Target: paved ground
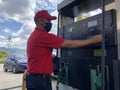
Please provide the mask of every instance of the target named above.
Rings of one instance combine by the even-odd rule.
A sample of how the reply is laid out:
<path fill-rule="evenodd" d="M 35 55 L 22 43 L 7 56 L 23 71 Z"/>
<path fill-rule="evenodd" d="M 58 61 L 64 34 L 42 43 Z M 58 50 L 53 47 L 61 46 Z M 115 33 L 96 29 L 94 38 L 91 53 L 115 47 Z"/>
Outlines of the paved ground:
<path fill-rule="evenodd" d="M 4 72 L 3 69 L 3 64 L 0 64 L 0 90 L 22 90 L 22 79 L 23 73 L 14 74 L 11 72 Z M 53 89 L 54 90 L 56 90 L 56 87 L 55 89 L 56 85 L 56 81 L 52 81 Z"/>

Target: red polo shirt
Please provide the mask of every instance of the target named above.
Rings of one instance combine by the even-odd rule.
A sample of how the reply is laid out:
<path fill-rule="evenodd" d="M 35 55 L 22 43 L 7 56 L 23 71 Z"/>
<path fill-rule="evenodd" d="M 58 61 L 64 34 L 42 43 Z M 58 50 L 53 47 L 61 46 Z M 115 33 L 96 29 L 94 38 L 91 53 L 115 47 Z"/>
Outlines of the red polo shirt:
<path fill-rule="evenodd" d="M 32 73 L 47 74 L 51 74 L 53 72 L 53 68 L 52 53 L 53 48 L 57 49 L 61 47 L 61 45 L 64 41 L 64 39 L 52 34 L 46 32 L 42 30 L 40 29 L 42 28 L 36 28 L 31 35 L 28 40 L 27 45 L 27 49 L 28 61 L 28 65 L 27 72 Z"/>

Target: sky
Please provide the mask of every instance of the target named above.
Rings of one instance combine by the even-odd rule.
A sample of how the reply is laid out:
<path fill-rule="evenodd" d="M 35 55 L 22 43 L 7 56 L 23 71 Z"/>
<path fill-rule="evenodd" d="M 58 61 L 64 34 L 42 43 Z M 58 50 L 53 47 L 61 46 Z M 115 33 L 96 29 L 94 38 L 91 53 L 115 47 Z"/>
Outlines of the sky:
<path fill-rule="evenodd" d="M 0 47 L 8 47 L 8 43 L 10 48 L 15 48 L 26 49 L 26 43 L 29 36 L 31 34 L 35 27 L 34 20 L 34 16 L 37 11 L 45 9 L 52 15 L 58 16 L 57 5 L 58 4 L 64 0 L 0 0 Z M 55 20 L 51 22 L 53 23 L 53 24 L 52 28 L 51 33 L 57 34 L 57 20 Z"/>

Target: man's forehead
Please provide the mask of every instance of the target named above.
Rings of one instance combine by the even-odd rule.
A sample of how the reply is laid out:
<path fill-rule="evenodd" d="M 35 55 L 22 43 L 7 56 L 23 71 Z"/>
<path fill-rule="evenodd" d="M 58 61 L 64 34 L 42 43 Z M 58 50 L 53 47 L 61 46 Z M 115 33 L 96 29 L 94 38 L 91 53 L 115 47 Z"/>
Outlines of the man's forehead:
<path fill-rule="evenodd" d="M 44 19 L 46 18 L 42 19 L 48 22 L 52 22 L 51 21 L 50 19 Z"/>

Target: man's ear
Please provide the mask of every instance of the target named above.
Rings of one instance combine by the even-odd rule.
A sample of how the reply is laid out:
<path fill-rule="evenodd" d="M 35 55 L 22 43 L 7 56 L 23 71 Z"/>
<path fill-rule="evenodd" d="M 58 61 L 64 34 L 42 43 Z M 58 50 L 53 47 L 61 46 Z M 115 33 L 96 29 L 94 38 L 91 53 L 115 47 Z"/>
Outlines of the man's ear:
<path fill-rule="evenodd" d="M 44 19 L 40 19 L 40 22 L 42 26 L 45 26 L 45 23 Z"/>

